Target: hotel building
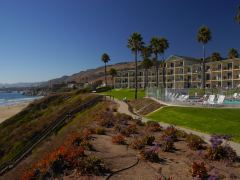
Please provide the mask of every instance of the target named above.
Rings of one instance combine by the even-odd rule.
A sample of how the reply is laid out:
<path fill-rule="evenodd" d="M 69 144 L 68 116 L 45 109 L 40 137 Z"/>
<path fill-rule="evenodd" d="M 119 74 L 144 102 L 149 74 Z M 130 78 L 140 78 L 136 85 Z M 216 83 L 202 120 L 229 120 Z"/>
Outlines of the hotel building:
<path fill-rule="evenodd" d="M 202 72 L 202 68 L 201 61 L 198 59 L 188 57 L 172 55 L 166 61 L 165 75 L 165 79 L 166 87 L 174 89 L 195 88 L 201 88 Z M 218 61 L 205 63 L 205 84 L 206 88 L 224 88 L 229 89 L 233 88 L 240 87 L 240 58 L 234 59 L 229 59 Z M 141 88 L 148 87 L 152 87 L 156 86 L 157 78 L 157 73 L 158 73 L 159 77 L 159 87 L 163 87 L 163 71 L 161 67 L 157 72 L 155 66 L 150 69 L 146 70 L 139 68 L 138 73 L 138 87 Z M 117 72 L 117 76 L 115 78 L 115 88 L 135 88 L 135 69 L 125 69 Z"/>

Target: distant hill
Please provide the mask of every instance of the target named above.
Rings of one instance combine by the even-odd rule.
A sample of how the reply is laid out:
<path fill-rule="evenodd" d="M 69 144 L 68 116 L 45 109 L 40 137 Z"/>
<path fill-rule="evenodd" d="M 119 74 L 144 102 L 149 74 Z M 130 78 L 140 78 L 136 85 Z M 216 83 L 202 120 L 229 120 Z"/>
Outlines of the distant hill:
<path fill-rule="evenodd" d="M 90 69 L 74 74 L 70 76 L 64 76 L 59 78 L 53 79 L 48 81 L 49 84 L 50 82 L 54 84 L 57 83 L 64 83 L 74 81 L 78 83 L 94 82 L 95 81 L 100 80 L 104 80 L 104 66 L 102 66 L 95 69 Z M 134 62 L 122 62 L 117 64 L 109 65 L 107 67 L 107 71 L 108 71 L 112 68 L 114 68 L 118 70 L 130 69 L 134 68 L 135 64 Z M 108 82 L 111 83 L 111 78 L 109 74 L 108 77 Z"/>

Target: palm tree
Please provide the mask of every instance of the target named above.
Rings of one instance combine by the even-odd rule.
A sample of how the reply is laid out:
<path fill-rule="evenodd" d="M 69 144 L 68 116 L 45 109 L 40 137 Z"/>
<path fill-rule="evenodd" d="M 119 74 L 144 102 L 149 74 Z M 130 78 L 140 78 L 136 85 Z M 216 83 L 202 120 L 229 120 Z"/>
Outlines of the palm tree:
<path fill-rule="evenodd" d="M 165 65 L 166 67 L 165 63 L 165 59 L 164 56 L 165 50 L 169 48 L 169 44 L 167 39 L 163 38 L 160 38 L 159 41 L 160 47 L 159 45 L 160 49 L 160 52 L 163 56 L 162 61 L 162 65 L 163 79 L 163 87 L 166 88 L 166 84 L 165 73 L 166 75 L 165 70 Z"/>
<path fill-rule="evenodd" d="M 150 42 L 151 51 L 155 56 L 155 57 L 153 61 L 153 63 L 156 68 L 156 72 L 157 76 L 156 75 L 157 79 L 156 85 L 158 88 L 159 80 L 159 76 L 158 72 L 159 68 L 158 55 L 160 52 L 159 41 L 158 37 L 153 37 Z"/>
<path fill-rule="evenodd" d="M 229 51 L 228 55 L 229 59 L 232 59 L 240 57 L 239 56 L 239 54 L 237 50 L 233 48 L 232 47 Z"/>
<path fill-rule="evenodd" d="M 236 16 L 235 15 L 235 20 L 238 21 L 236 22 L 240 24 L 240 7 L 239 5 Z"/>
<path fill-rule="evenodd" d="M 113 68 L 111 68 L 109 72 L 109 73 L 112 77 L 112 85 L 114 89 L 114 78 L 117 74 L 117 70 Z"/>
<path fill-rule="evenodd" d="M 202 66 L 202 88 L 205 88 L 205 45 L 212 39 L 211 32 L 209 28 L 205 26 L 202 26 L 198 31 L 197 38 L 198 42 L 202 43 L 203 47 L 203 51 Z"/>
<path fill-rule="evenodd" d="M 222 60 L 222 58 L 220 54 L 221 53 L 215 52 L 213 52 L 211 56 L 211 61 L 218 61 Z"/>
<path fill-rule="evenodd" d="M 107 65 L 106 65 L 110 60 L 110 58 L 108 54 L 106 53 L 104 53 L 101 58 L 102 62 L 103 61 L 105 65 L 105 84 L 107 87 L 107 69 L 106 71 Z"/>
<path fill-rule="evenodd" d="M 141 50 L 143 45 L 144 45 L 143 39 L 141 35 L 142 34 L 140 34 L 136 32 L 135 32 L 129 37 L 127 46 L 132 52 L 133 54 L 134 52 L 135 58 L 135 99 L 137 99 L 137 92 L 138 88 L 137 75 L 138 70 L 137 67 L 137 60 L 138 54 Z"/>
<path fill-rule="evenodd" d="M 145 82 L 144 87 L 145 89 L 148 85 L 148 69 L 152 67 L 152 65 L 153 65 L 151 60 L 149 58 L 151 54 L 151 48 L 149 47 L 143 47 L 141 51 L 142 59 L 143 57 L 142 65 L 145 70 L 145 75 L 146 73 L 145 78 Z"/>
<path fill-rule="evenodd" d="M 156 67 L 157 77 L 157 81 L 156 85 L 158 88 L 159 82 L 159 75 L 158 73 L 159 67 L 158 54 L 162 54 L 163 56 L 162 63 L 163 67 L 162 65 L 163 71 L 163 84 L 165 88 L 165 69 L 164 56 L 165 50 L 169 47 L 169 43 L 168 43 L 167 39 L 163 38 L 153 37 L 150 42 L 150 45 L 152 53 L 155 55 L 154 64 Z"/>

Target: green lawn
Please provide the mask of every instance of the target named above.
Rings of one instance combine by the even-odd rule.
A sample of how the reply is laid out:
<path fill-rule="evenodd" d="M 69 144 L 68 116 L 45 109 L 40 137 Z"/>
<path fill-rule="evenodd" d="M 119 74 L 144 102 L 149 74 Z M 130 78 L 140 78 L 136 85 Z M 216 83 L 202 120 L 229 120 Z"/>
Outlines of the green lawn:
<path fill-rule="evenodd" d="M 121 100 L 126 97 L 128 101 L 129 100 L 130 100 L 134 99 L 134 95 L 135 93 L 134 89 L 113 89 L 113 90 L 105 92 L 100 93 L 102 94 L 115 96 L 114 97 L 117 99 Z M 145 96 L 145 92 L 142 88 L 141 91 L 139 88 L 138 93 L 138 98 L 142 98 Z"/>
<path fill-rule="evenodd" d="M 225 134 L 232 135 L 234 141 L 240 142 L 240 109 L 222 109 L 200 108 L 177 107 L 166 107 L 158 111 L 148 115 L 147 118 L 152 120 L 165 122 L 171 124 L 185 127 L 204 132 L 211 134 Z"/>

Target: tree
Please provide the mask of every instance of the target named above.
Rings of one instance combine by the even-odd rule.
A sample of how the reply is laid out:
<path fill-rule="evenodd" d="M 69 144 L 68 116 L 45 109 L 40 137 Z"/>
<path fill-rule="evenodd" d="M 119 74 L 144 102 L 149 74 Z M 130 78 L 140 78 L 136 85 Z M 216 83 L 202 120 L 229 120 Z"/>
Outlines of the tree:
<path fill-rule="evenodd" d="M 143 39 L 141 35 L 142 34 L 140 34 L 136 32 L 132 33 L 134 34 L 131 34 L 128 40 L 128 42 L 127 46 L 132 52 L 133 54 L 134 52 L 135 58 L 135 99 L 137 99 L 137 92 L 138 88 L 137 75 L 138 71 L 137 66 L 137 60 L 138 54 L 141 50 L 144 44 Z"/>
<path fill-rule="evenodd" d="M 218 61 L 222 60 L 222 58 L 220 54 L 221 53 L 215 52 L 213 52 L 211 56 L 211 61 Z"/>
<path fill-rule="evenodd" d="M 151 51 L 155 56 L 154 61 L 153 59 L 153 63 L 156 68 L 156 76 L 157 74 L 156 79 L 157 77 L 156 82 L 157 80 L 156 85 L 158 88 L 159 80 L 159 73 L 158 75 L 159 67 L 158 55 L 160 52 L 159 41 L 158 37 L 153 37 L 150 42 Z"/>
<path fill-rule="evenodd" d="M 160 38 L 159 40 L 160 48 L 160 52 L 163 56 L 162 61 L 162 67 L 163 83 L 163 87 L 166 88 L 166 82 L 165 73 L 166 75 L 165 66 L 166 68 L 165 62 L 165 58 L 164 56 L 165 50 L 169 48 L 169 44 L 167 39 L 163 38 Z"/>
<path fill-rule="evenodd" d="M 202 26 L 198 31 L 197 38 L 198 42 L 202 43 L 203 47 L 203 51 L 202 66 L 202 88 L 205 88 L 205 45 L 212 39 L 211 32 L 209 28 L 205 26 Z"/>
<path fill-rule="evenodd" d="M 237 50 L 233 48 L 231 48 L 228 53 L 228 58 L 231 59 L 238 58 L 239 56 L 239 54 Z"/>
<path fill-rule="evenodd" d="M 236 22 L 240 24 L 240 7 L 239 5 L 236 16 L 235 15 L 235 20 L 238 21 Z"/>
<path fill-rule="evenodd" d="M 114 78 L 117 74 L 117 70 L 113 68 L 111 68 L 109 72 L 109 73 L 112 77 L 112 85 L 114 88 Z"/>
<path fill-rule="evenodd" d="M 110 60 L 110 58 L 108 54 L 106 53 L 104 53 L 101 58 L 102 62 L 103 61 L 105 65 L 105 84 L 107 87 L 107 69 L 106 71 L 107 65 L 106 65 Z"/>
<path fill-rule="evenodd" d="M 165 75 L 164 71 L 165 73 L 164 56 L 165 50 L 169 47 L 169 43 L 168 43 L 167 39 L 163 38 L 158 39 L 158 37 L 153 37 L 150 42 L 150 45 L 152 53 L 155 55 L 154 64 L 156 67 L 157 77 L 157 81 L 156 85 L 158 88 L 159 82 L 159 72 L 158 74 L 159 68 L 159 64 L 160 66 L 158 59 L 158 54 L 162 54 L 163 56 L 162 63 L 163 67 L 162 65 L 163 71 L 163 84 L 165 88 Z"/>
<path fill-rule="evenodd" d="M 142 65 L 145 70 L 145 82 L 144 87 L 145 89 L 148 85 L 148 69 L 152 67 L 152 65 L 153 65 L 151 60 L 149 58 L 151 54 L 151 48 L 149 47 L 143 47 L 141 51 L 142 59 L 143 57 Z"/>

